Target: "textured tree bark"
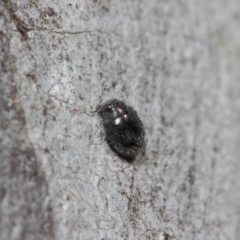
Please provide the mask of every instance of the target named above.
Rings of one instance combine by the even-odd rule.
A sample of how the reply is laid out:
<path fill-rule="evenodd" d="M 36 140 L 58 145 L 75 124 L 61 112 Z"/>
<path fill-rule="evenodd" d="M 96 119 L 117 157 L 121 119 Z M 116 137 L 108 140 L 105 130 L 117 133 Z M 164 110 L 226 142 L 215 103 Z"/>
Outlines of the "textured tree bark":
<path fill-rule="evenodd" d="M 18 89 L 16 79 L 18 75 L 16 70 L 12 67 L 11 44 L 11 38 L 13 37 L 10 30 L 12 26 L 10 16 L 1 3 L 0 8 L 0 54 L 0 113 L 0 183 L 0 239 L 51 239 L 54 237 L 52 217 L 51 216 L 51 207 L 49 203 L 48 184 L 38 162 L 34 147 L 29 140 L 26 127 L 26 117 L 18 95 Z"/>
<path fill-rule="evenodd" d="M 240 126 L 240 73 L 239 69 L 240 55 L 240 2 L 236 0 L 206 1 L 173 1 L 143 0 L 139 1 L 55 0 L 29 1 L 0 1 L 0 239 L 77 239 L 220 239 L 240 239 Z M 117 98 L 136 108 L 145 126 L 146 140 L 145 155 L 139 157 L 131 164 L 119 158 L 107 145 L 97 111 L 102 103 L 111 98 Z"/>

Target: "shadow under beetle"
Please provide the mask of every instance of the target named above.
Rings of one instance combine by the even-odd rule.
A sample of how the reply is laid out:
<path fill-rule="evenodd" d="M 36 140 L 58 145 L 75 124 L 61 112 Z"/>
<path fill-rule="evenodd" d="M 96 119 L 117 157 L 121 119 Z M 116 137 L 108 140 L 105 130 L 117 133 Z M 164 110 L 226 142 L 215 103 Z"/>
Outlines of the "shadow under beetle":
<path fill-rule="evenodd" d="M 144 135 L 145 137 L 144 127 L 141 120 L 137 114 L 137 113 L 132 107 L 127 105 L 122 101 L 115 99 L 111 99 L 103 104 L 98 114 L 102 117 L 107 141 L 112 150 L 118 154 L 119 156 L 123 158 L 129 162 L 133 161 L 137 154 L 144 144 Z"/>

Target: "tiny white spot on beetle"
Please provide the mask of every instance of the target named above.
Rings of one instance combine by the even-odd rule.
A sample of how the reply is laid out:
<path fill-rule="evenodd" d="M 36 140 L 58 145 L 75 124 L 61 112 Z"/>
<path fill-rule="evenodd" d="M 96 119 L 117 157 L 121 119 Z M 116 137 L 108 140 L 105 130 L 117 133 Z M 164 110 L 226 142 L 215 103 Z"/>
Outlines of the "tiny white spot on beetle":
<path fill-rule="evenodd" d="M 120 113 L 124 112 L 123 111 L 120 107 L 117 107 L 117 111 Z"/>
<path fill-rule="evenodd" d="M 121 118 L 117 118 L 116 120 L 115 118 L 115 125 L 116 125 L 120 124 L 122 119 Z"/>

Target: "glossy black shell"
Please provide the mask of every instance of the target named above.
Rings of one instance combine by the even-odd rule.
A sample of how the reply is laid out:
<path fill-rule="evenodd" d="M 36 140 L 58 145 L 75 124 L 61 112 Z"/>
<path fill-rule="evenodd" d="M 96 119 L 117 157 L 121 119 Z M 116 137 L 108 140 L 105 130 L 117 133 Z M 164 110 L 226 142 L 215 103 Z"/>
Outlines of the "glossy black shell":
<path fill-rule="evenodd" d="M 145 137 L 144 128 L 142 122 L 137 113 L 132 107 L 128 106 L 122 101 L 115 99 L 111 99 L 102 105 L 101 109 L 100 109 L 99 113 L 103 120 L 103 124 L 105 129 L 106 137 L 108 143 L 113 151 L 114 151 L 121 157 L 129 161 L 129 162 L 133 161 L 136 156 L 138 152 L 144 144 L 144 135 Z"/>

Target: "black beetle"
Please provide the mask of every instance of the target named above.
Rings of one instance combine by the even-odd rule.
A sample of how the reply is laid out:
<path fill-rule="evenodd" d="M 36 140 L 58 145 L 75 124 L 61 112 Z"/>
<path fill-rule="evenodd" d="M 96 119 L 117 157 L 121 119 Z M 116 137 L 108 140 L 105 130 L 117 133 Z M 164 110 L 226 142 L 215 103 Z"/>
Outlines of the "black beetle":
<path fill-rule="evenodd" d="M 145 133 L 143 124 L 136 111 L 132 107 L 127 105 L 122 101 L 115 99 L 111 99 L 103 104 L 98 114 L 102 117 L 106 135 L 106 139 L 112 150 L 116 152 L 119 156 L 125 159 L 130 162 L 132 162 L 141 148 L 144 144 L 144 139 Z"/>

